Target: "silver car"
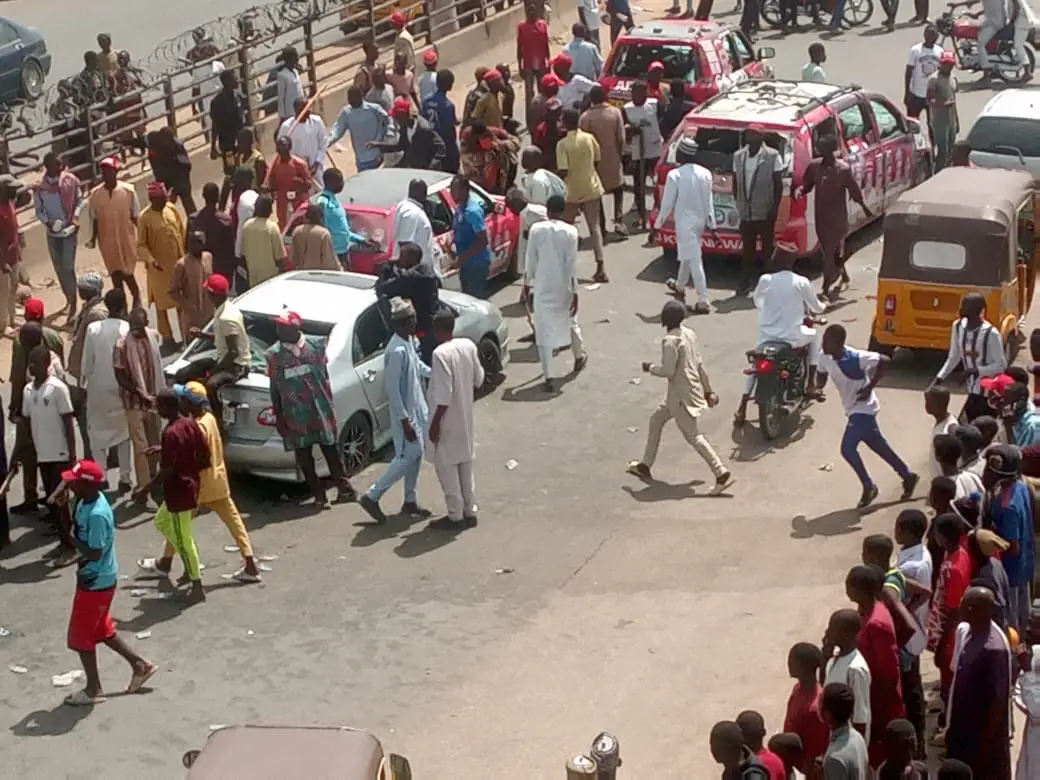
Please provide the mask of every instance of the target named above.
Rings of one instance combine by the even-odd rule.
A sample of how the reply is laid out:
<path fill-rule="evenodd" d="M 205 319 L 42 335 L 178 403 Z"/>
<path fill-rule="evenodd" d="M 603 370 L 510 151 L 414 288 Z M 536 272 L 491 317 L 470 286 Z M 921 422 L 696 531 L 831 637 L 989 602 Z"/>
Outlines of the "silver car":
<path fill-rule="evenodd" d="M 289 308 L 304 318 L 303 332 L 327 338 L 327 357 L 336 414 L 340 425 L 339 442 L 347 470 L 352 475 L 368 465 L 373 453 L 391 442 L 388 399 L 383 380 L 385 347 L 392 333 L 377 300 L 374 276 L 334 271 L 293 271 L 278 276 L 234 299 L 243 315 L 253 354 L 250 375 L 221 391 L 226 436 L 225 457 L 229 469 L 281 481 L 301 482 L 292 452 L 286 452 L 275 426 L 264 353 L 276 340 L 274 318 Z M 509 361 L 507 325 L 496 305 L 462 294 L 441 289 L 440 300 L 457 314 L 456 335 L 476 342 L 485 369 L 491 376 L 501 371 Z M 168 381 L 191 362 L 214 352 L 212 342 L 201 339 L 194 341 L 164 370 Z M 322 457 L 318 472 L 324 475 L 329 471 Z"/>

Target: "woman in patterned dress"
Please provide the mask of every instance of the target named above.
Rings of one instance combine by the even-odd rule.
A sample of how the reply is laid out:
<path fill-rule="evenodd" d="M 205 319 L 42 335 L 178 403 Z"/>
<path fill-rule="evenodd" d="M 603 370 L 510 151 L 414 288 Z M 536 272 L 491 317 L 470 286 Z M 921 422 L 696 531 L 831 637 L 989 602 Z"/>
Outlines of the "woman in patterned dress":
<path fill-rule="evenodd" d="M 345 471 L 337 443 L 338 432 L 323 338 L 302 334 L 302 320 L 298 314 L 288 311 L 276 319 L 278 339 L 265 353 L 276 425 L 286 451 L 294 451 L 297 464 L 313 494 L 318 511 L 328 507 L 325 490 L 317 475 L 313 451 L 315 445 L 320 447 L 338 489 L 337 501 L 353 500 L 356 496 Z"/>

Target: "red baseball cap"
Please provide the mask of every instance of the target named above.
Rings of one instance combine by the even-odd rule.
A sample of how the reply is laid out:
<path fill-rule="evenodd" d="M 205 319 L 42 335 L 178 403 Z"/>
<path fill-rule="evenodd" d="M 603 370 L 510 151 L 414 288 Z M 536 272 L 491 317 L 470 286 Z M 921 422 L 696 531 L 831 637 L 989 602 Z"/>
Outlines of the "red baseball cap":
<path fill-rule="evenodd" d="M 438 63 L 438 53 L 433 49 L 429 49 L 423 53 L 422 57 L 422 61 L 426 64 L 430 65 Z"/>
<path fill-rule="evenodd" d="M 1012 377 L 1006 374 L 1002 374 L 992 377 L 985 377 L 980 380 L 980 387 L 985 391 L 1002 395 L 1012 386 L 1017 383 Z"/>
<path fill-rule="evenodd" d="M 27 321 L 42 321 L 45 315 L 45 307 L 44 303 L 41 299 L 34 297 L 30 297 L 24 301 L 24 316 Z"/>
<path fill-rule="evenodd" d="M 664 71 L 665 67 L 662 61 L 652 61 L 648 67 L 648 72 L 659 71 Z"/>
<path fill-rule="evenodd" d="M 222 275 L 213 273 L 208 277 L 203 286 L 210 293 L 227 295 L 230 289 L 230 285 L 228 279 Z"/>
<path fill-rule="evenodd" d="M 491 69 L 484 75 L 483 80 L 488 83 L 491 83 L 497 81 L 501 82 L 503 79 L 501 72 L 496 69 Z"/>
<path fill-rule="evenodd" d="M 115 157 L 109 156 L 102 159 L 98 165 L 102 168 L 110 168 L 114 170 L 119 170 L 121 166 L 119 160 Z"/>
<path fill-rule="evenodd" d="M 78 461 L 71 469 L 62 471 L 61 476 L 62 480 L 68 482 L 83 482 L 91 484 L 100 485 L 105 482 L 105 472 L 95 461 L 86 459 Z"/>
<path fill-rule="evenodd" d="M 568 68 L 572 66 L 573 62 L 572 58 L 567 54 L 561 53 L 552 59 L 551 63 L 554 67 L 561 66 Z"/>
<path fill-rule="evenodd" d="M 541 85 L 543 89 L 547 91 L 554 88 L 557 88 L 563 84 L 562 80 L 554 73 L 551 72 L 544 75 L 541 80 Z"/>
<path fill-rule="evenodd" d="M 407 22 L 405 15 L 402 12 L 398 11 L 392 14 L 390 18 L 390 22 L 392 26 L 398 29 L 402 29 L 406 26 Z"/>
<path fill-rule="evenodd" d="M 411 101 L 407 98 L 403 97 L 399 97 L 394 100 L 390 113 L 391 117 L 408 116 L 411 114 Z"/>
<path fill-rule="evenodd" d="M 948 50 L 944 50 L 940 56 L 940 64 L 956 64 L 956 57 L 953 51 Z"/>
<path fill-rule="evenodd" d="M 277 317 L 275 319 L 276 324 L 293 327 L 302 327 L 302 318 L 295 312 L 287 310 Z"/>

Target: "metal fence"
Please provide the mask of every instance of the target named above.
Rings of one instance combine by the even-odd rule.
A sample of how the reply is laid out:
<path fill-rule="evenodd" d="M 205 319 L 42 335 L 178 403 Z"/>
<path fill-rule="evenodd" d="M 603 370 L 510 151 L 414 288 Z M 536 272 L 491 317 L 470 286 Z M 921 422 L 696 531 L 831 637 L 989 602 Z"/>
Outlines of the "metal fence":
<path fill-rule="evenodd" d="M 406 16 L 417 47 L 434 42 L 515 4 L 518 0 L 343 0 L 284 0 L 229 18 L 222 18 L 166 41 L 141 60 L 135 60 L 120 72 L 118 85 L 88 71 L 58 81 L 39 101 L 0 115 L 0 171 L 10 173 L 30 184 L 38 177 L 43 156 L 53 150 L 85 182 L 96 182 L 99 161 L 112 153 L 126 157 L 144 152 L 143 134 L 167 125 L 190 151 L 208 143 L 208 104 L 219 89 L 219 80 L 212 75 L 212 63 L 219 61 L 236 70 L 251 126 L 275 111 L 277 97 L 274 79 L 282 47 L 292 44 L 300 51 L 301 82 L 312 96 L 320 84 L 344 83 L 364 59 L 362 45 L 371 40 L 383 51 L 396 36 L 389 19 L 398 10 Z"/>

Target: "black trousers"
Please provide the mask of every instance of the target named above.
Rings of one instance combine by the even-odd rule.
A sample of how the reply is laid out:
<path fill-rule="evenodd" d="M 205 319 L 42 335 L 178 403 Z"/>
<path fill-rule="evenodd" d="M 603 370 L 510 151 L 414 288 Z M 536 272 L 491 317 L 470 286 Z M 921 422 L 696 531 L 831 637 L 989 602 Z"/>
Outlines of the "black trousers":
<path fill-rule="evenodd" d="M 760 237 L 762 242 L 762 258 L 767 262 L 771 259 L 774 252 L 775 234 L 775 223 L 771 220 L 743 220 L 740 224 L 740 232 L 742 243 L 741 278 L 740 284 L 742 291 L 753 286 L 758 275 L 758 257 L 757 244 Z"/>
<path fill-rule="evenodd" d="M 967 424 L 979 417 L 992 414 L 992 410 L 985 396 L 981 394 L 969 394 L 962 409 L 960 416 Z"/>
<path fill-rule="evenodd" d="M 894 24 L 895 23 L 899 5 L 899 0 L 881 0 L 881 5 L 886 14 L 886 23 Z"/>
<path fill-rule="evenodd" d="M 750 37 L 759 30 L 760 24 L 759 16 L 760 12 L 759 0 L 745 0 L 739 25 L 741 30 L 746 36 Z"/>
<path fill-rule="evenodd" d="M 47 505 L 47 520 L 57 529 L 59 538 L 63 546 L 75 547 L 71 533 L 71 519 L 67 502 L 58 502 Z M 40 462 L 38 466 L 46 498 L 50 496 L 62 483 L 61 473 L 69 468 L 69 462 Z"/>
<path fill-rule="evenodd" d="M 920 657 L 915 657 L 909 668 L 901 670 L 901 683 L 907 719 L 914 727 L 917 737 L 919 752 L 924 753 L 925 748 L 926 708 L 923 685 L 920 668 Z"/>

